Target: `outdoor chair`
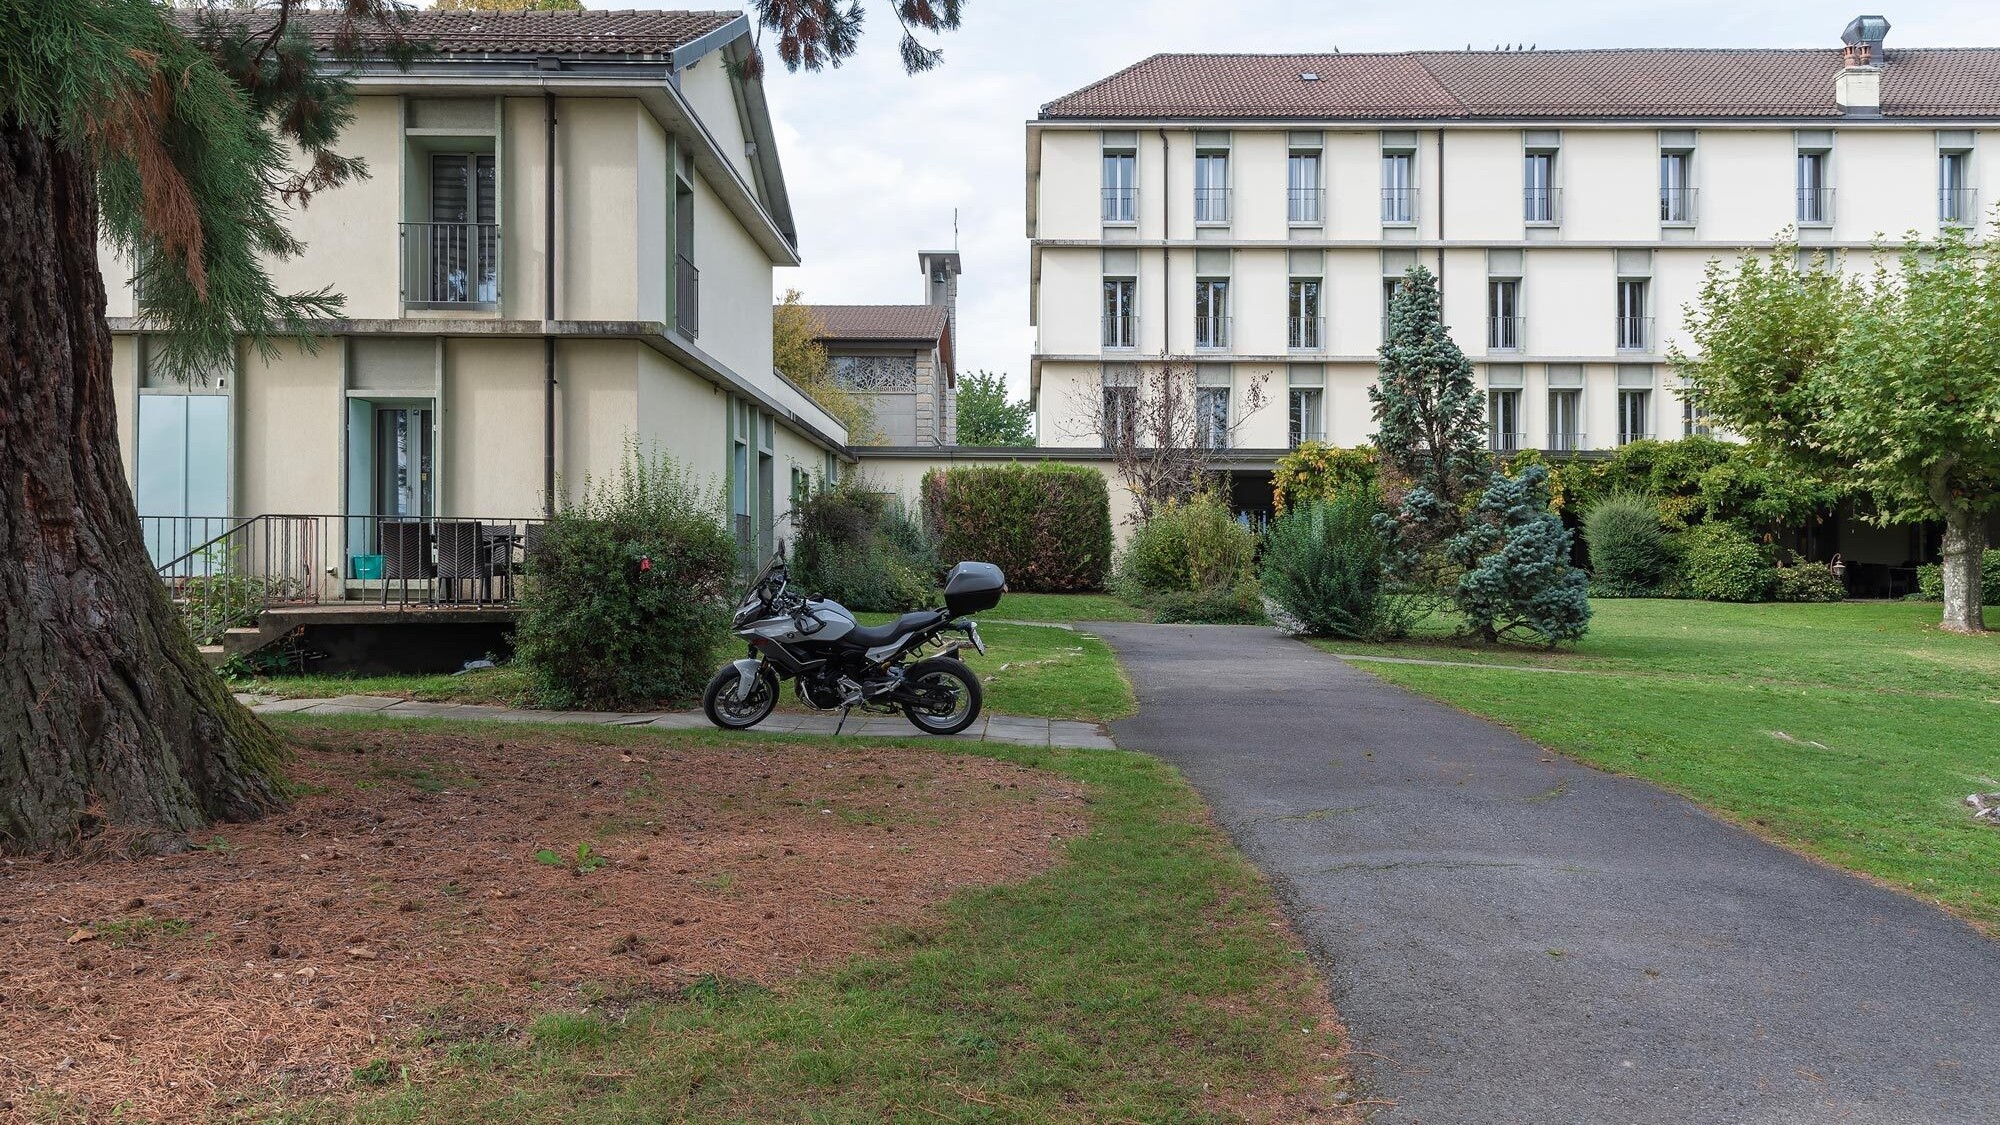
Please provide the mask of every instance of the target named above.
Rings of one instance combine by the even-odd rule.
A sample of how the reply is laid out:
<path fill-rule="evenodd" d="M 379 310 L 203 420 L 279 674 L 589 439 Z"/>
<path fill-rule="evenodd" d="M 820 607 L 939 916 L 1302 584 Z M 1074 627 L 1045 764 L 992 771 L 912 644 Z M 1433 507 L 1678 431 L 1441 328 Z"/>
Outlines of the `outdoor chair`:
<path fill-rule="evenodd" d="M 434 597 L 434 600 L 459 601 L 458 583 L 469 580 L 480 583 L 477 601 L 485 601 L 484 580 L 486 572 L 482 536 L 482 525 L 474 521 L 442 520 L 436 523 L 436 576 L 439 582 L 438 594 L 448 593 L 449 597 Z"/>
<path fill-rule="evenodd" d="M 382 603 L 386 606 L 389 583 L 393 579 L 400 583 L 401 599 L 407 603 L 407 584 L 409 579 L 427 580 L 433 577 L 434 571 L 431 560 L 431 537 L 429 524 L 413 520 L 389 520 L 380 522 L 378 528 L 382 558 Z"/>

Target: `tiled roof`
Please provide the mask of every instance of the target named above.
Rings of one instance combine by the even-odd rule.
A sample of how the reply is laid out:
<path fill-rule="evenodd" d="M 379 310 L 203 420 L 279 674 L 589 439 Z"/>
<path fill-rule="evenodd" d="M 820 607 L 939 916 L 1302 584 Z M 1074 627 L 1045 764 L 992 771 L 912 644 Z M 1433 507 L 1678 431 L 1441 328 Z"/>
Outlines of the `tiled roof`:
<path fill-rule="evenodd" d="M 823 323 L 824 329 L 819 338 L 825 340 L 913 341 L 937 341 L 945 335 L 948 321 L 945 308 L 932 305 L 806 305 L 806 309 Z"/>
<path fill-rule="evenodd" d="M 664 54 L 716 30 L 741 17 L 739 11 L 650 10 L 640 11 L 528 11 L 516 12 L 425 10 L 411 11 L 406 33 L 414 40 L 431 44 L 442 54 L 564 54 L 647 55 Z M 343 18 L 338 12 L 294 13 L 292 20 L 304 20 L 314 40 L 330 41 Z"/>
<path fill-rule="evenodd" d="M 1415 52 L 1398 54 L 1158 55 L 1042 106 L 1042 118 L 1398 119 L 1642 118 L 1651 119 L 1840 117 L 1833 93 L 1843 57 L 1839 49 L 1742 50 L 1632 49 L 1624 50 Z M 1884 116 L 2000 116 L 2000 48 L 1888 50 L 1881 75 Z"/>

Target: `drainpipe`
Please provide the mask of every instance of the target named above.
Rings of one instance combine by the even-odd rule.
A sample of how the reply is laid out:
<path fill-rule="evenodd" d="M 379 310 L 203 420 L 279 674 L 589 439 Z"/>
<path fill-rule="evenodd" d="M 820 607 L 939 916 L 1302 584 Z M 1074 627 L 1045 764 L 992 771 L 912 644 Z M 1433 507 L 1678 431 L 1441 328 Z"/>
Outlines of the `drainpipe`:
<path fill-rule="evenodd" d="M 545 90 L 546 156 L 545 165 L 544 230 L 544 285 L 545 307 L 543 339 L 545 367 L 544 392 L 544 444 L 545 516 L 554 518 L 556 504 L 556 345 L 552 324 L 556 315 L 555 292 L 555 210 L 557 121 L 553 93 Z"/>
<path fill-rule="evenodd" d="M 1162 232 L 1163 269 L 1162 290 L 1163 305 L 1162 324 L 1163 333 L 1162 344 L 1163 363 L 1167 361 L 1171 355 L 1171 250 L 1168 244 L 1171 237 L 1171 175 L 1168 138 L 1165 128 L 1157 129 L 1162 149 Z"/>
<path fill-rule="evenodd" d="M 1438 209 L 1437 226 L 1439 245 L 1436 255 L 1440 297 L 1442 299 L 1443 290 L 1445 221 L 1446 185 L 1445 168 L 1445 129 L 1441 124 L 1437 131 L 1436 148 L 1439 189 L 1437 195 L 1437 205 Z"/>

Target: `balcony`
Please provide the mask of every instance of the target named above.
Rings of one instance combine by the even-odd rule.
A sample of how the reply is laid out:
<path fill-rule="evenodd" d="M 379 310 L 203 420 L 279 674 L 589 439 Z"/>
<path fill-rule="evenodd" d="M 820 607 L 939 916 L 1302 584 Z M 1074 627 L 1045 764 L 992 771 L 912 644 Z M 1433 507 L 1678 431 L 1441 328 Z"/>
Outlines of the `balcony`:
<path fill-rule="evenodd" d="M 1970 188 L 1947 188 L 1939 190 L 1939 221 L 1942 226 L 1970 226 L 1975 223 L 1977 214 L 1976 191 Z"/>
<path fill-rule="evenodd" d="M 1552 453 L 1573 454 L 1586 448 L 1586 435 L 1580 431 L 1557 431 L 1550 434 L 1547 450 Z"/>
<path fill-rule="evenodd" d="M 1498 317 L 1488 316 L 1487 350 L 1497 352 L 1510 352 L 1523 350 L 1525 336 L 1525 318 L 1517 316 L 1509 317 Z"/>
<path fill-rule="evenodd" d="M 1135 189 L 1102 189 L 1102 222 L 1109 224 L 1128 224 L 1136 222 L 1136 210 L 1137 194 Z"/>
<path fill-rule="evenodd" d="M 1833 224 L 1834 208 L 1834 189 L 1828 188 L 1799 189 L 1796 194 L 1797 205 L 1796 222 L 1803 226 L 1827 226 Z"/>
<path fill-rule="evenodd" d="M 1231 188 L 1195 188 L 1194 193 L 1194 221 L 1199 224 L 1224 224 L 1230 222 Z"/>
<path fill-rule="evenodd" d="M 1305 317 L 1293 316 L 1289 318 L 1288 335 L 1288 349 L 1297 352 L 1316 352 L 1324 349 L 1326 337 L 1326 322 L 1324 317 Z"/>
<path fill-rule="evenodd" d="M 1561 189 L 1557 188 L 1528 189 L 1524 194 L 1524 221 L 1530 225 L 1558 225 L 1561 220 Z"/>
<path fill-rule="evenodd" d="M 1296 448 L 1307 443 L 1315 443 L 1324 444 L 1326 440 L 1326 433 L 1320 428 L 1301 428 L 1293 427 L 1289 433 L 1289 448 Z"/>
<path fill-rule="evenodd" d="M 1653 440 L 1655 434 L 1649 429 L 1643 430 L 1621 428 L 1618 435 L 1618 445 L 1623 446 L 1636 442 Z"/>
<path fill-rule="evenodd" d="M 1693 225 L 1696 220 L 1697 188 L 1662 188 L 1660 194 L 1660 220 L 1663 225 Z"/>
<path fill-rule="evenodd" d="M 1617 320 L 1617 332 L 1616 349 L 1621 352 L 1646 352 L 1651 350 L 1653 335 L 1653 317 L 1642 317 L 1620 316 Z"/>
<path fill-rule="evenodd" d="M 496 223 L 400 223 L 402 301 L 407 308 L 433 308 L 496 309 L 498 305 L 500 230 Z"/>
<path fill-rule="evenodd" d="M 1230 318 L 1226 316 L 1213 316 L 1197 315 L 1194 320 L 1195 332 L 1195 348 L 1203 350 L 1226 350 L 1230 345 Z"/>
<path fill-rule="evenodd" d="M 1417 191 L 1414 187 L 1382 189 L 1381 221 L 1384 225 L 1397 226 L 1415 225 L 1417 209 Z"/>
<path fill-rule="evenodd" d="M 1320 225 L 1324 220 L 1324 188 L 1290 188 L 1288 192 L 1288 222 L 1293 225 Z"/>
<path fill-rule="evenodd" d="M 1513 432 L 1489 431 L 1489 451 L 1501 454 L 1515 454 L 1526 448 L 1526 433 Z"/>
<path fill-rule="evenodd" d="M 677 254 L 675 265 L 675 314 L 676 326 L 680 334 L 690 339 L 698 338 L 699 312 L 699 271 L 691 260 L 683 254 Z"/>
<path fill-rule="evenodd" d="M 1103 320 L 1102 347 L 1106 349 L 1132 349 L 1136 347 L 1138 318 L 1134 315 L 1104 315 Z"/>

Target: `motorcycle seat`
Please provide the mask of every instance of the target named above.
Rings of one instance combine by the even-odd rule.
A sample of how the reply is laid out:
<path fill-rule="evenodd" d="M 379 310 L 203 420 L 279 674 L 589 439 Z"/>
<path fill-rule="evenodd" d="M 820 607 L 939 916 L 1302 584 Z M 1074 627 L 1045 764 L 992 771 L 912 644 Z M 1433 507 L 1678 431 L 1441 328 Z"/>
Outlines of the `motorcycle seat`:
<path fill-rule="evenodd" d="M 867 648 L 879 647 L 901 637 L 943 621 L 947 614 L 933 609 L 904 614 L 895 621 L 873 627 L 857 625 L 848 631 L 840 640 Z"/>

